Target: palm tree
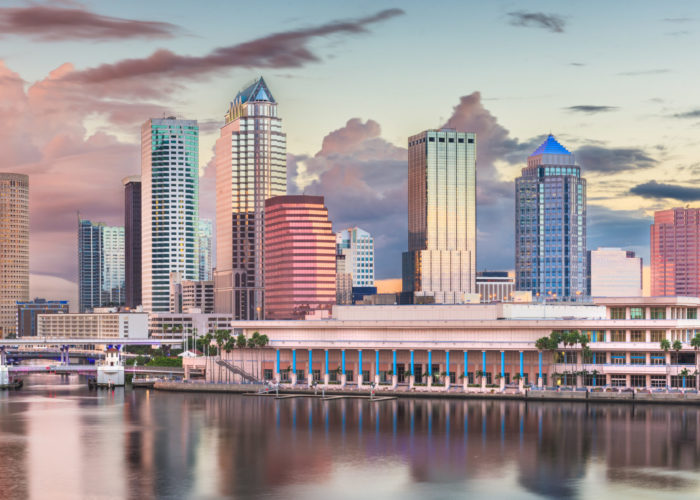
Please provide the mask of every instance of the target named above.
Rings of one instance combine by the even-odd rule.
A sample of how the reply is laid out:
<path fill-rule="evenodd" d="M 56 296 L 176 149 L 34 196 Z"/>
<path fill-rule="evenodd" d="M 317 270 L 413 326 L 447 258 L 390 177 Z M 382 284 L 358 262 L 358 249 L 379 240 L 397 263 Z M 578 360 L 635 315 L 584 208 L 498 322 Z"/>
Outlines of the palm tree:
<path fill-rule="evenodd" d="M 695 350 L 696 354 L 694 355 L 696 356 L 695 363 L 696 367 L 696 371 L 697 373 L 698 361 L 698 350 L 700 347 L 700 334 L 697 334 L 691 339 L 690 344 Z M 696 388 L 698 388 L 698 381 L 696 376 Z"/>
<path fill-rule="evenodd" d="M 230 337 L 230 331 L 221 329 L 215 331 L 215 338 L 218 349 L 219 360 L 223 357 L 221 355 L 223 346 L 227 341 Z M 219 364 L 219 382 L 221 379 L 221 372 L 222 368 Z"/>
<path fill-rule="evenodd" d="M 686 378 L 690 373 L 688 369 L 686 367 L 679 372 L 679 375 L 683 376 L 682 377 L 682 384 L 683 388 L 686 388 Z"/>
<path fill-rule="evenodd" d="M 677 341 L 674 341 L 672 347 L 673 349 L 676 353 L 676 364 L 680 363 L 679 362 L 678 356 L 679 352 L 682 348 L 682 344 L 679 340 L 675 340 Z"/>
<path fill-rule="evenodd" d="M 208 333 L 202 337 L 202 340 L 204 344 L 204 346 L 203 346 L 206 350 L 206 364 L 205 369 L 209 370 L 208 369 L 209 359 L 209 348 L 213 339 L 213 335 L 210 333 Z"/>

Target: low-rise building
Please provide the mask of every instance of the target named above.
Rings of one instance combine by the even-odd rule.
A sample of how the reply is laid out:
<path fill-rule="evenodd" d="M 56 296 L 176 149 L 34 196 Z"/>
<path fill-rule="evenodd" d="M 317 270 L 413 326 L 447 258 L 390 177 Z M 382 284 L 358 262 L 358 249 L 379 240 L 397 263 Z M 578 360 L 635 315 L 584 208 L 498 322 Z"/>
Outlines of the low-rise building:
<path fill-rule="evenodd" d="M 232 315 L 220 314 L 211 314 L 199 312 L 191 312 L 189 313 L 154 313 L 149 316 L 149 320 L 148 329 L 150 337 L 156 339 L 180 339 L 187 336 L 195 336 L 200 337 L 209 333 L 213 335 L 216 330 L 231 330 Z"/>
<path fill-rule="evenodd" d="M 482 303 L 499 302 L 510 302 L 514 301 L 515 289 L 515 278 L 506 271 L 483 271 L 477 272 L 476 279 L 476 287 Z"/>
<path fill-rule="evenodd" d="M 39 314 L 37 333 L 38 337 L 59 338 L 83 338 L 90 339 L 94 338 L 135 339 L 143 339 L 148 338 L 148 313 L 71 313 L 69 314 Z"/>
<path fill-rule="evenodd" d="M 28 302 L 17 302 L 17 337 L 37 336 L 37 318 L 39 314 L 48 314 L 69 313 L 69 305 L 68 301 L 48 301 L 42 298 L 37 298 Z"/>
<path fill-rule="evenodd" d="M 518 379 L 530 384 L 645 387 L 696 386 L 697 354 L 690 342 L 700 331 L 700 297 L 629 297 L 595 299 L 593 303 L 528 304 L 512 303 L 450 305 L 378 306 L 334 306 L 332 319 L 313 321 L 233 321 L 230 328 L 251 337 L 254 331 L 268 336 L 270 349 L 260 356 L 261 368 L 266 378 L 295 376 L 297 381 L 306 381 L 309 374 L 315 379 L 342 377 L 350 384 L 390 381 L 395 376 L 398 384 L 427 384 L 430 375 L 447 373 L 448 384 L 486 384 L 511 383 Z M 577 330 L 587 339 L 586 346 L 561 344 L 552 350 L 537 350 L 536 341 L 554 331 L 565 332 Z"/>

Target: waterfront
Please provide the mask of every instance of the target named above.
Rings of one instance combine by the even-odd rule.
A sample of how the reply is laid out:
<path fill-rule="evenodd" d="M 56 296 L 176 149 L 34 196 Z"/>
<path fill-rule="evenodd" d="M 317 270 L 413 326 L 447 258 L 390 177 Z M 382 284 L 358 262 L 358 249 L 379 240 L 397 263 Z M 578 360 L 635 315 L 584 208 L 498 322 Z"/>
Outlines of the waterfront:
<path fill-rule="evenodd" d="M 0 490 L 5 498 L 335 498 L 537 498 L 606 498 L 634 496 L 641 498 L 696 498 L 700 492 L 700 408 L 683 406 L 432 400 L 399 400 L 377 403 L 358 400 L 319 401 L 308 398 L 284 400 L 223 394 L 189 394 L 139 390 L 88 391 L 83 379 L 33 374 L 20 392 L 0 392 Z"/>

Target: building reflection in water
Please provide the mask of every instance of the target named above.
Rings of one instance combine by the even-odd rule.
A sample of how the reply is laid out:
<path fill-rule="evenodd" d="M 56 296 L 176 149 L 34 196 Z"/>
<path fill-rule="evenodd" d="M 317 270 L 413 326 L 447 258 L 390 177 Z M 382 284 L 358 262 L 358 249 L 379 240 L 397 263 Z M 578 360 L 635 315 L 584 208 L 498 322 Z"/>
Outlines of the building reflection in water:
<path fill-rule="evenodd" d="M 458 492 L 484 494 L 491 492 L 529 493 L 550 498 L 579 498 L 611 488 L 630 495 L 635 491 L 689 494 L 700 486 L 700 409 L 696 407 L 528 403 L 479 400 L 408 399 L 379 402 L 351 399 L 323 401 L 310 398 L 282 399 L 214 394 L 186 394 L 128 390 L 60 396 L 69 403 L 52 404 L 44 393 L 40 398 L 19 393 L 0 393 L 0 486 L 3 496 L 28 497 L 53 481 L 62 486 L 65 497 L 109 495 L 132 498 L 173 497 L 256 497 L 262 495 L 292 497 L 310 493 L 324 494 L 372 491 L 405 497 L 407 484 L 418 494 L 426 487 L 436 495 Z"/>

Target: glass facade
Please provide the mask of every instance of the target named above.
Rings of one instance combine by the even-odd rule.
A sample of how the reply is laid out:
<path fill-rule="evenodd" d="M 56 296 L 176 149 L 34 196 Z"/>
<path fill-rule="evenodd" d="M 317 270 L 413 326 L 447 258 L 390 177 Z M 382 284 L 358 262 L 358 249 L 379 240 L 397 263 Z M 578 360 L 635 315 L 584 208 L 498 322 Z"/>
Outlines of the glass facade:
<path fill-rule="evenodd" d="M 408 181 L 408 251 L 403 256 L 403 291 L 418 296 L 431 296 L 438 303 L 459 303 L 465 301 L 465 294 L 475 294 L 476 228 L 476 138 L 474 133 L 464 133 L 448 129 L 426 131 L 409 138 Z"/>
<path fill-rule="evenodd" d="M 352 274 L 352 287 L 374 287 L 374 242 L 371 234 L 359 228 L 355 227 L 344 230 L 336 234 L 336 250 L 339 255 L 345 255 L 345 272 Z"/>
<path fill-rule="evenodd" d="M 277 113 L 277 104 L 264 80 L 260 78 L 239 93 L 230 104 L 219 138 L 216 143 L 216 228 L 217 234 L 216 243 L 217 265 L 215 276 L 215 312 L 230 314 L 237 320 L 263 318 L 265 306 L 264 296 L 265 282 L 263 261 L 264 255 L 265 201 L 269 198 L 286 194 L 286 136 L 282 131 L 281 121 Z"/>
<path fill-rule="evenodd" d="M 96 307 L 125 305 L 125 264 L 124 227 L 108 226 L 102 223 L 94 223 L 88 220 L 78 219 L 78 226 L 79 296 L 79 312 L 90 312 Z"/>
<path fill-rule="evenodd" d="M 142 127 L 142 299 L 144 310 L 151 312 L 169 312 L 169 277 L 171 272 L 179 272 L 184 279 L 198 280 L 199 266 L 197 255 L 197 238 L 199 219 L 199 190 L 198 125 L 196 120 L 185 120 L 170 117 L 162 119 L 150 119 Z"/>
<path fill-rule="evenodd" d="M 212 281 L 212 240 L 213 232 L 212 221 L 208 219 L 199 219 L 198 236 L 198 251 L 199 273 L 199 281 Z"/>
<path fill-rule="evenodd" d="M 651 238 L 651 296 L 700 296 L 700 244 L 700 209 L 694 208 L 675 208 L 655 212 L 650 234 Z"/>
<path fill-rule="evenodd" d="M 16 303 L 29 301 L 29 182 L 27 174 L 0 173 L 0 338 L 16 333 Z"/>
<path fill-rule="evenodd" d="M 550 134 L 543 144 L 528 158 L 528 166 L 522 170 L 522 176 L 516 179 L 515 226 L 516 242 L 515 246 L 516 290 L 532 291 L 534 297 L 544 300 L 575 300 L 585 295 L 587 291 L 586 216 L 586 180 L 580 177 L 580 167 L 576 165 L 574 156 Z"/>
<path fill-rule="evenodd" d="M 142 280 L 141 270 L 142 266 L 141 259 L 142 236 L 141 231 L 141 183 L 140 176 L 134 176 L 123 179 L 125 194 L 125 216 L 124 233 L 125 255 L 125 306 L 133 308 L 142 304 L 141 292 Z"/>
<path fill-rule="evenodd" d="M 320 309 L 330 310 L 336 299 L 336 238 L 332 231 L 332 224 L 329 220 L 323 197 L 299 195 L 297 196 L 281 196 L 268 199 L 265 204 L 265 259 L 266 279 L 265 288 L 266 304 L 265 319 L 303 319 L 307 313 Z"/>

